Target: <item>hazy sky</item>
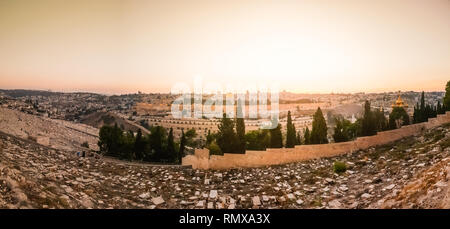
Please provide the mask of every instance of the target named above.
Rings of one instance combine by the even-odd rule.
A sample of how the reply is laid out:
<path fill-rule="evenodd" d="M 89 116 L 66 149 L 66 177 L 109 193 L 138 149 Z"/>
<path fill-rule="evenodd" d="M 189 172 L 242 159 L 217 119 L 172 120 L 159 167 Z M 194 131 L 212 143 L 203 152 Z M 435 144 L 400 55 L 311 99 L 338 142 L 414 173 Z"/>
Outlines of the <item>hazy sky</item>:
<path fill-rule="evenodd" d="M 31 0 L 0 0 L 0 88 L 50 89 L 60 91 L 91 91 L 107 93 L 144 92 L 168 92 L 175 82 L 192 83 L 194 76 L 202 76 L 205 82 L 235 83 L 239 84 L 277 81 L 282 89 L 298 92 L 339 92 L 417 90 L 443 90 L 446 81 L 450 79 L 450 0 L 383 0 L 275 1 L 214 0 L 198 1 L 191 0 L 137 1 L 91 0 L 53 1 Z"/>

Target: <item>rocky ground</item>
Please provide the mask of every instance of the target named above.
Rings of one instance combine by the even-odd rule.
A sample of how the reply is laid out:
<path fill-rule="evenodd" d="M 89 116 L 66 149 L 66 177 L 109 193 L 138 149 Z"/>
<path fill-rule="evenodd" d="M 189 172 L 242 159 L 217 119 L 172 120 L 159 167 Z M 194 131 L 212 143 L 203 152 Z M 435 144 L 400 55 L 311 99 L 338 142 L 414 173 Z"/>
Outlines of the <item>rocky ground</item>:
<path fill-rule="evenodd" d="M 93 157 L 81 158 L 72 153 L 45 147 L 32 141 L 21 139 L 4 133 L 0 133 L 0 208 L 243 208 L 448 208 L 450 203 L 447 185 L 450 177 L 450 125 L 429 130 L 422 136 L 407 138 L 393 144 L 341 156 L 275 166 L 217 171 L 205 171 L 182 167 L 152 166 L 133 163 L 125 163 Z M 332 164 L 336 161 L 346 162 L 347 171 L 340 174 L 334 173 Z"/>

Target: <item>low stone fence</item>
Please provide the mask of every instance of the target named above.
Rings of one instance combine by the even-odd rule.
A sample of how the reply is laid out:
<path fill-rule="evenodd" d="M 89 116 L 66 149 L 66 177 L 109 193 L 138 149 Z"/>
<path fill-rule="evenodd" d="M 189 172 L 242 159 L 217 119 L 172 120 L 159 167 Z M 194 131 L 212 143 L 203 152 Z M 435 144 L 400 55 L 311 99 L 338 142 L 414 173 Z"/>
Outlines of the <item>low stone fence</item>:
<path fill-rule="evenodd" d="M 325 157 L 330 157 L 344 154 L 376 146 L 387 144 L 409 136 L 420 134 L 424 131 L 450 122 L 450 112 L 446 112 L 446 114 L 438 115 L 437 118 L 430 118 L 428 122 L 404 126 L 398 129 L 380 132 L 376 136 L 360 137 L 353 141 L 338 143 L 311 145 L 299 145 L 294 148 L 270 148 L 264 151 L 248 151 L 244 154 L 237 154 L 209 155 L 209 149 L 195 149 L 194 155 L 188 155 L 182 158 L 182 165 L 190 165 L 195 169 L 224 169 L 244 167 L 256 167 L 288 163 Z"/>

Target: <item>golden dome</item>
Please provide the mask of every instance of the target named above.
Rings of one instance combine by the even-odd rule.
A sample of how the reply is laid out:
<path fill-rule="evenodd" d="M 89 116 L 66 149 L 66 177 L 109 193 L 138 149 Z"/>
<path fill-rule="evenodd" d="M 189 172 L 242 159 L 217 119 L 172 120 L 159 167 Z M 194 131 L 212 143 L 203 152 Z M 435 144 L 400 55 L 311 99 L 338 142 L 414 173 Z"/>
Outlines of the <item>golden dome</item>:
<path fill-rule="evenodd" d="M 401 95 L 399 94 L 398 98 L 392 105 L 391 104 L 392 108 L 397 107 L 402 107 L 407 108 L 408 106 L 408 104 L 402 100 Z"/>

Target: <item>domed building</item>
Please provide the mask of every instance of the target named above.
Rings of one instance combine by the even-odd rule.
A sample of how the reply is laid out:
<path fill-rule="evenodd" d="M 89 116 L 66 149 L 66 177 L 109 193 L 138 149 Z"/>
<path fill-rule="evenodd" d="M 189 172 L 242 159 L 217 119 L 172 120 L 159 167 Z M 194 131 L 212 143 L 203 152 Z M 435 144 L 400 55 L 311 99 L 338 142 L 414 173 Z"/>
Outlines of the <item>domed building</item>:
<path fill-rule="evenodd" d="M 408 104 L 402 100 L 401 95 L 402 94 L 399 94 L 398 98 L 391 106 L 392 108 L 399 107 L 408 108 Z"/>

